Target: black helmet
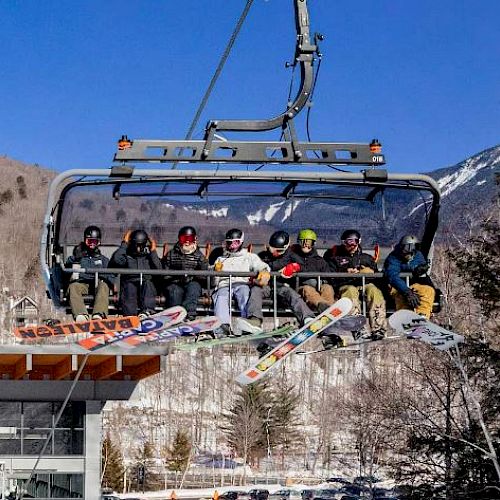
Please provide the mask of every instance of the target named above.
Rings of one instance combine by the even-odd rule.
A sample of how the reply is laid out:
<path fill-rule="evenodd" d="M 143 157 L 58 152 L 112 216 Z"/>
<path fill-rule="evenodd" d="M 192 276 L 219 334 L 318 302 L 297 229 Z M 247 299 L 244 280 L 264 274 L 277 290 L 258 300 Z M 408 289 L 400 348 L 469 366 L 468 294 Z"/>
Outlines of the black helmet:
<path fill-rule="evenodd" d="M 361 239 L 361 235 L 359 231 L 354 229 L 350 229 L 344 231 L 341 236 L 341 240 L 344 241 L 348 239 L 357 239 L 359 242 Z"/>
<path fill-rule="evenodd" d="M 128 248 L 131 255 L 140 255 L 145 253 L 149 240 L 148 234 L 144 230 L 138 229 L 140 230 L 134 230 L 130 235 L 129 243 Z"/>
<path fill-rule="evenodd" d="M 143 230 L 139 229 L 140 230 L 135 230 L 131 233 L 129 242 L 135 245 L 146 245 L 147 242 L 149 238 L 147 233 Z"/>
<path fill-rule="evenodd" d="M 244 240 L 244 232 L 236 228 L 233 228 L 226 232 L 225 238 L 226 248 L 229 252 L 238 252 L 241 248 L 243 244 Z"/>
<path fill-rule="evenodd" d="M 226 232 L 225 239 L 226 240 L 242 240 L 243 243 L 244 237 L 244 233 L 240 229 L 234 228 Z"/>
<path fill-rule="evenodd" d="M 287 249 L 290 243 L 290 238 L 289 234 L 285 231 L 280 230 L 273 233 L 270 237 L 269 242 L 269 246 L 278 249 Z"/>
<path fill-rule="evenodd" d="M 84 231 L 84 239 L 89 238 L 101 239 L 101 232 L 100 228 L 94 225 L 89 225 Z"/>
<path fill-rule="evenodd" d="M 178 238 L 180 238 L 182 236 L 192 236 L 196 237 L 197 236 L 195 228 L 191 226 L 184 226 L 179 230 L 178 234 Z"/>
<path fill-rule="evenodd" d="M 401 238 L 398 244 L 399 249 L 402 254 L 408 256 L 413 256 L 420 248 L 420 240 L 416 236 L 412 235 L 406 235 Z"/>

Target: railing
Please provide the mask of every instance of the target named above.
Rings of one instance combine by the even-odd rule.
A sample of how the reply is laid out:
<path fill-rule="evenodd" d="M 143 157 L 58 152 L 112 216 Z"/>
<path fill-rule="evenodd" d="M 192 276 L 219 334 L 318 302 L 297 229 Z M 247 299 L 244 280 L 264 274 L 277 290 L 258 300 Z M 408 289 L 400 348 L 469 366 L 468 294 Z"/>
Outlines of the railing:
<path fill-rule="evenodd" d="M 206 278 L 206 289 L 210 296 L 215 289 L 212 279 L 217 278 L 229 278 L 229 286 L 231 291 L 232 279 L 242 277 L 255 278 L 258 273 L 252 272 L 231 272 L 208 270 L 134 270 L 118 268 L 80 268 L 76 269 L 70 268 L 64 268 L 64 273 L 83 273 L 95 275 L 95 284 L 97 285 L 100 276 L 105 275 L 111 275 L 114 277 L 124 275 L 138 275 L 141 284 L 145 275 L 157 277 L 173 277 L 177 276 L 186 277 L 195 277 Z M 346 273 L 330 272 L 326 273 L 300 272 L 288 280 L 290 286 L 294 283 L 294 289 L 298 288 L 300 279 L 315 278 L 318 291 L 323 281 L 327 281 L 335 287 L 335 279 L 348 278 L 354 280 L 359 280 L 359 285 L 361 289 L 360 299 L 362 307 L 362 314 L 366 316 L 367 310 L 366 300 L 364 291 L 367 284 L 375 279 L 383 280 L 384 274 L 380 272 L 372 273 Z M 278 324 L 279 308 L 277 294 L 277 281 L 282 275 L 278 272 L 271 272 L 271 280 L 270 285 L 273 291 L 271 311 L 275 326 Z M 401 277 L 405 278 L 408 284 L 412 273 L 401 273 Z M 158 295 L 162 295 L 162 290 L 157 290 Z M 228 297 L 232 297 L 231 292 Z M 206 306 L 205 310 L 209 310 Z M 291 311 L 287 311 L 291 315 Z"/>

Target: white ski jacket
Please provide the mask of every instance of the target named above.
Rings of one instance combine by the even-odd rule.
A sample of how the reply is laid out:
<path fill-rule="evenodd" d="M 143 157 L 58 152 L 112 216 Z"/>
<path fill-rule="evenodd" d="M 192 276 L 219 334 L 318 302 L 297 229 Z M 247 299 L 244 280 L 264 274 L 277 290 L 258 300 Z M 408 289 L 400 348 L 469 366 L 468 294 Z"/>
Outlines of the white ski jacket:
<path fill-rule="evenodd" d="M 239 272 L 251 272 L 270 271 L 270 267 L 264 262 L 260 258 L 257 254 L 251 253 L 246 249 L 242 249 L 237 252 L 232 253 L 227 251 L 215 261 L 214 268 L 220 263 L 222 267 L 221 271 L 228 272 L 234 271 Z M 215 278 L 216 289 L 229 286 L 229 277 L 221 277 L 219 278 Z M 232 277 L 232 284 L 237 283 L 248 283 L 249 277 Z"/>

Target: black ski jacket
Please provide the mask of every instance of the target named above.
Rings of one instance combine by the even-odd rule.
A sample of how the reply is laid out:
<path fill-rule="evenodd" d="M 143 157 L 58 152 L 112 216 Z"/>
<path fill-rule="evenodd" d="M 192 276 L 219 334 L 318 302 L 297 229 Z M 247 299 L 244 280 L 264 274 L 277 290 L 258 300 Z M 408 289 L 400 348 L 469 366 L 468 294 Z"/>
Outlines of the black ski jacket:
<path fill-rule="evenodd" d="M 121 268 L 133 270 L 153 270 L 162 268 L 160 260 L 155 250 L 139 255 L 132 255 L 129 251 L 127 242 L 122 242 L 121 246 L 114 252 L 109 263 L 109 268 Z M 140 278 L 139 274 L 125 274 L 120 276 L 121 281 L 139 282 Z M 146 280 L 151 281 L 153 277 L 147 274 L 142 274 L 143 281 Z"/>
<path fill-rule="evenodd" d="M 331 272 L 329 267 L 325 260 L 318 254 L 316 249 L 314 248 L 308 253 L 304 253 L 300 245 L 296 244 L 290 248 L 293 254 L 294 262 L 298 262 L 301 267 L 301 272 L 327 273 Z M 315 278 L 301 278 L 299 281 L 299 286 L 306 285 L 315 286 L 316 280 Z M 330 280 L 325 278 L 323 281 L 329 284 Z"/>
<path fill-rule="evenodd" d="M 83 242 L 74 247 L 72 255 L 68 257 L 64 267 L 71 267 L 75 264 L 79 264 L 83 268 L 108 268 L 109 259 L 106 256 L 102 255 L 98 248 L 93 251 L 91 251 Z M 86 283 L 94 283 L 95 279 L 95 275 L 91 273 L 79 273 L 79 278 L 75 280 L 68 274 L 67 282 L 71 282 L 75 281 Z M 102 274 L 100 278 L 112 286 L 113 280 L 112 276 Z"/>
<path fill-rule="evenodd" d="M 161 261 L 163 269 L 168 270 L 208 270 L 208 261 L 199 249 L 190 254 L 184 254 L 181 249 L 178 243 L 176 243 L 173 249 L 169 251 L 165 257 L 163 257 Z M 197 281 L 202 285 L 206 285 L 206 279 L 201 277 L 183 276 L 168 276 L 164 279 L 166 285 L 174 283 L 181 284 L 185 284 L 193 280 Z"/>
<path fill-rule="evenodd" d="M 371 255 L 364 253 L 360 247 L 352 254 L 349 253 L 343 245 L 336 246 L 336 245 L 326 251 L 323 257 L 329 266 L 331 272 L 348 272 L 348 268 L 353 268 L 359 271 L 362 267 L 370 269 L 374 272 L 378 272 L 377 264 Z M 334 283 L 338 286 L 348 285 L 361 286 L 361 280 L 354 278 L 336 278 Z"/>
<path fill-rule="evenodd" d="M 287 264 L 294 263 L 300 263 L 297 255 L 288 247 L 284 254 L 276 257 L 268 250 L 262 251 L 258 255 L 265 263 L 269 265 L 271 271 L 279 271 L 284 268 Z M 295 277 L 287 278 L 281 277 L 277 277 L 277 284 L 289 284 L 291 285 L 295 283 Z"/>

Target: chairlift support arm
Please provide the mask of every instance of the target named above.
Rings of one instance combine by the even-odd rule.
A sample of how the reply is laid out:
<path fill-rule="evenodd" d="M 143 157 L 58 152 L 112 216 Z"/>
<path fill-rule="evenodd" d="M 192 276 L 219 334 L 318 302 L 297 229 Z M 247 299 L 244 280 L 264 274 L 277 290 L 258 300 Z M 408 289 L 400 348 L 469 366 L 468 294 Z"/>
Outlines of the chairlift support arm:
<path fill-rule="evenodd" d="M 357 165 L 384 165 L 385 159 L 379 148 L 373 148 L 374 144 L 353 143 L 320 143 L 300 142 L 297 138 L 293 124 L 293 119 L 304 107 L 310 97 L 314 78 L 314 54 L 320 55 L 316 41 L 320 36 L 315 37 L 315 43 L 311 43 L 310 28 L 307 0 L 293 0 L 295 9 L 296 41 L 294 60 L 293 65 L 300 64 L 301 83 L 294 101 L 288 105 L 285 111 L 273 118 L 258 120 L 212 120 L 207 124 L 204 140 L 138 140 L 130 141 L 126 139 L 125 147 L 119 149 L 113 160 L 121 162 L 156 162 L 175 163 L 179 162 L 194 163 L 204 162 L 254 164 L 285 164 L 289 163 L 302 164 Z M 220 140 L 215 133 L 222 131 L 255 132 L 274 130 L 282 127 L 285 137 L 285 141 L 232 141 Z"/>

